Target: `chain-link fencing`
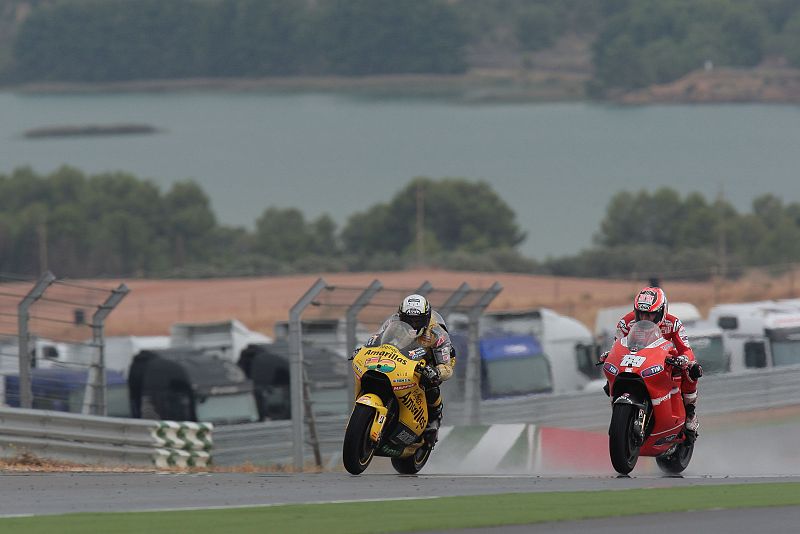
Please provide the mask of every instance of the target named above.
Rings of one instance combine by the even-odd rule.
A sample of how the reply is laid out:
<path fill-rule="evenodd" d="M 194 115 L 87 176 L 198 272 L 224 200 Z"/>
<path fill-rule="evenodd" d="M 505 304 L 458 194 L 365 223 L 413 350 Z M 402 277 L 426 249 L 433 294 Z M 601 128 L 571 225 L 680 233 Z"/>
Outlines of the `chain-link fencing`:
<path fill-rule="evenodd" d="M 125 415 L 128 407 L 126 378 L 121 374 L 105 370 L 103 326 L 108 316 L 130 290 L 123 284 L 105 287 L 58 279 L 48 271 L 35 280 L 5 274 L 0 276 L 0 400 L 3 405 L 101 415 L 109 415 L 109 404 L 113 404 L 111 415 Z"/>
<path fill-rule="evenodd" d="M 275 326 L 276 339 L 286 338 L 289 350 L 291 415 L 293 423 L 294 463 L 296 468 L 302 468 L 305 427 L 309 429 L 309 439 L 317 452 L 319 440 L 316 434 L 314 417 L 330 415 L 345 415 L 350 411 L 354 397 L 352 371 L 347 357 L 394 313 L 405 296 L 414 293 L 423 294 L 446 321 L 458 313 L 465 331 L 450 333 L 463 336 L 464 348 L 457 352 L 458 364 L 466 369 L 443 387 L 446 396 L 450 390 L 466 403 L 465 419 L 476 419 L 480 392 L 480 374 L 478 350 L 478 321 L 482 313 L 503 288 L 497 282 L 488 289 L 473 289 L 466 282 L 454 288 L 437 288 L 427 281 L 416 287 L 386 287 L 377 279 L 366 287 L 328 284 L 324 279 L 318 279 L 290 310 L 288 321 Z"/>

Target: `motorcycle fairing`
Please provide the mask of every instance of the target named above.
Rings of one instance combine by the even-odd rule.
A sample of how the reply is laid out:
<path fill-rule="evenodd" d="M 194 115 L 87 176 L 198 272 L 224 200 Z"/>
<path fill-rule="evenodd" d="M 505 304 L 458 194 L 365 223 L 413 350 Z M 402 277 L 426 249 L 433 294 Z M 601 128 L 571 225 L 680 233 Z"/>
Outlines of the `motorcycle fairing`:
<path fill-rule="evenodd" d="M 428 407 L 424 392 L 418 388 L 399 398 L 399 421 L 412 430 L 417 436 L 421 435 L 427 425 L 428 419 Z"/>
<path fill-rule="evenodd" d="M 628 338 L 619 339 L 612 348 L 603 368 L 610 387 L 612 402 L 633 404 L 641 408 L 645 405 L 646 417 L 639 419 L 643 440 L 640 454 L 644 456 L 657 456 L 666 452 L 673 446 L 674 441 L 682 437 L 681 431 L 685 418 L 685 411 L 680 393 L 681 375 L 673 376 L 671 372 L 662 372 L 667 368 L 665 361 L 674 345 L 663 338 L 652 323 L 648 325 L 635 323 L 634 327 L 642 330 L 649 329 L 651 332 L 644 331 L 638 341 L 640 345 L 635 352 L 629 349 Z M 642 377 L 643 371 L 652 369 L 659 365 L 663 370 Z"/>
<path fill-rule="evenodd" d="M 379 441 L 387 416 L 388 409 L 384 405 L 382 400 L 378 395 L 371 393 L 367 393 L 360 396 L 356 401 L 357 404 L 362 404 L 374 408 L 376 412 L 374 421 L 373 421 L 370 432 L 370 438 L 375 442 Z"/>
<path fill-rule="evenodd" d="M 418 449 L 422 442 L 420 437 L 428 422 L 428 408 L 424 391 L 419 384 L 418 367 L 426 364 L 423 353 L 413 336 L 407 338 L 401 328 L 390 327 L 384 334 L 382 340 L 395 342 L 399 340 L 407 344 L 399 347 L 389 343 L 368 347 L 363 347 L 353 355 L 352 366 L 355 374 L 356 390 L 361 393 L 355 402 L 375 408 L 376 414 L 370 430 L 370 439 L 381 444 L 377 452 L 387 456 L 408 456 Z M 391 416 L 388 412 L 391 404 L 396 405 Z M 420 360 L 410 359 L 410 355 Z"/>

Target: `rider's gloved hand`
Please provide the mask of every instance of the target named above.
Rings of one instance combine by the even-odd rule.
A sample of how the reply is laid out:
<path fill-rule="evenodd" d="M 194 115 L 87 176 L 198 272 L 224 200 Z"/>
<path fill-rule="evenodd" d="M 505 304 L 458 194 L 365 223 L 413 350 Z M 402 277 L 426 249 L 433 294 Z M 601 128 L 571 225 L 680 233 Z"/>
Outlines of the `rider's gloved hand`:
<path fill-rule="evenodd" d="M 682 370 L 686 370 L 690 367 L 691 362 L 688 357 L 684 355 L 680 355 L 673 358 L 674 365 L 681 368 Z"/>
<path fill-rule="evenodd" d="M 437 386 L 441 384 L 441 378 L 439 373 L 436 368 L 430 366 L 426 366 L 421 369 L 420 374 L 420 381 L 422 386 L 426 389 Z"/>
<path fill-rule="evenodd" d="M 688 375 L 691 379 L 696 381 L 699 377 L 703 376 L 703 371 L 702 367 L 698 362 L 694 361 L 695 362 L 690 362 L 688 369 Z"/>

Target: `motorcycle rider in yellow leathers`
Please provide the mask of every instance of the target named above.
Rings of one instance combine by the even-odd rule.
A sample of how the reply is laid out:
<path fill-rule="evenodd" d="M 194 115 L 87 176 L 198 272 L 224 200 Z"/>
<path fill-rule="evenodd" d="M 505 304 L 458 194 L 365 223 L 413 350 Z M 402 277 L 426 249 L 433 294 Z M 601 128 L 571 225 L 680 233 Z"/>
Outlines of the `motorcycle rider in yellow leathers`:
<path fill-rule="evenodd" d="M 418 343 L 428 350 L 431 361 L 422 371 L 420 383 L 425 390 L 429 416 L 428 425 L 423 434 L 432 445 L 436 442 L 443 412 L 443 404 L 439 385 L 452 377 L 455 364 L 455 354 L 445 322 L 441 315 L 432 309 L 427 299 L 420 294 L 411 294 L 404 298 L 397 311 L 385 320 L 379 331 L 367 341 L 366 346 L 376 342 L 390 323 L 398 320 L 406 323 L 416 330 Z"/>

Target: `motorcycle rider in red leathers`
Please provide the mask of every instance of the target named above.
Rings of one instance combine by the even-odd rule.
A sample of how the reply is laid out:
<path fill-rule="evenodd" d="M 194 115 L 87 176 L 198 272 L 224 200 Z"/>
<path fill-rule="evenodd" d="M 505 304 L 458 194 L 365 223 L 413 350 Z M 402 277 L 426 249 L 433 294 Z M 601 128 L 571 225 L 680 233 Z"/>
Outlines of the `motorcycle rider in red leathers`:
<path fill-rule="evenodd" d="M 703 373 L 702 366 L 697 362 L 689 343 L 685 328 L 679 318 L 668 313 L 668 302 L 664 291 L 658 287 L 645 287 L 635 297 L 633 310 L 621 318 L 617 325 L 617 332 L 615 340 L 627 336 L 633 323 L 639 320 L 648 320 L 654 323 L 659 327 L 664 338 L 672 342 L 675 347 L 682 374 L 681 391 L 686 412 L 685 430 L 689 434 L 696 437 L 699 426 L 699 421 L 695 412 L 697 397 L 697 381 Z M 601 355 L 601 362 L 605 361 L 608 353 Z"/>

